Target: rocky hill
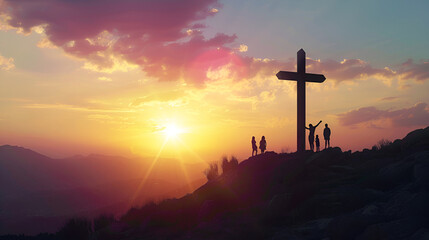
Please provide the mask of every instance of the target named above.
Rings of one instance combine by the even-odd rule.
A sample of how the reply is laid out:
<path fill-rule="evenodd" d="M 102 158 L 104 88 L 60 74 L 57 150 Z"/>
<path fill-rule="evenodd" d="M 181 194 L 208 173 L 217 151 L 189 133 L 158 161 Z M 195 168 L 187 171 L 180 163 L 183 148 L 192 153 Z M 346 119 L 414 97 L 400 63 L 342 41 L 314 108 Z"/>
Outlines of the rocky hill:
<path fill-rule="evenodd" d="M 358 152 L 343 152 L 338 148 L 330 148 L 317 153 L 312 152 L 285 154 L 270 152 L 242 161 L 237 167 L 202 186 L 192 193 L 178 199 L 168 199 L 158 203 L 148 204 L 140 208 L 131 209 L 119 219 L 103 217 L 91 221 L 83 219 L 73 219 L 55 235 L 41 235 L 29 239 L 200 239 L 391 239 L 429 239 L 429 127 L 411 132 L 404 139 L 379 145 L 370 150 L 366 149 Z"/>

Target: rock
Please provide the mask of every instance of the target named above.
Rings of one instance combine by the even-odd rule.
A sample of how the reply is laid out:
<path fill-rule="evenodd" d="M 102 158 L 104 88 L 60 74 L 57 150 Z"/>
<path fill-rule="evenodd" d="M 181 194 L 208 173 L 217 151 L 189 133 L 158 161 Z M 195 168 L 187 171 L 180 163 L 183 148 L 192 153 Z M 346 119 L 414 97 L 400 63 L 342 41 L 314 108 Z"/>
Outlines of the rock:
<path fill-rule="evenodd" d="M 352 239 L 356 236 L 360 234 L 369 226 L 383 221 L 386 219 L 384 215 L 382 215 L 381 210 L 378 206 L 371 204 L 354 212 L 350 214 L 340 216 L 333 219 L 330 223 L 327 228 L 327 234 L 332 240 L 341 239 Z"/>
<path fill-rule="evenodd" d="M 350 166 L 340 165 L 333 165 L 329 167 L 331 168 L 329 169 L 340 171 L 349 172 L 355 170 L 354 168 Z"/>
<path fill-rule="evenodd" d="M 320 166 L 327 166 L 336 164 L 342 161 L 342 153 L 341 148 L 337 147 L 333 147 L 335 148 L 329 148 L 324 150 L 320 152 L 314 153 L 309 157 L 306 160 L 306 164 L 308 164 Z"/>
<path fill-rule="evenodd" d="M 428 150 L 429 148 L 429 127 L 424 128 L 426 129 L 419 129 L 411 132 L 404 138 L 403 139 L 401 143 L 401 148 L 403 152 L 412 152 L 420 150 Z"/>
<path fill-rule="evenodd" d="M 390 190 L 404 183 L 410 182 L 413 178 L 413 161 L 400 161 L 399 162 L 393 163 L 379 170 L 378 175 L 374 176 L 372 180 L 368 183 L 375 189 L 385 191 Z"/>
<path fill-rule="evenodd" d="M 314 217 L 320 217 L 328 215 L 339 214 L 346 212 L 355 210 L 361 208 L 366 205 L 375 201 L 380 200 L 385 198 L 385 194 L 379 191 L 374 190 L 370 189 L 363 189 L 357 188 L 353 186 L 346 186 L 328 190 L 328 191 L 319 193 L 314 196 L 300 206 L 297 210 L 300 217 L 305 217 L 306 219 Z"/>
<path fill-rule="evenodd" d="M 425 151 L 425 152 L 418 153 L 414 155 L 415 158 L 417 162 L 415 166 L 414 164 L 413 170 L 413 173 L 414 181 L 421 187 L 425 189 L 429 189 L 429 151 Z"/>
<path fill-rule="evenodd" d="M 406 218 L 408 219 L 402 219 L 396 220 L 389 222 L 385 222 L 372 225 L 366 228 L 362 234 L 356 238 L 357 240 L 378 239 L 389 240 L 404 239 L 408 239 L 416 233 L 422 226 L 421 224 L 417 223 L 412 219 Z"/>
<path fill-rule="evenodd" d="M 416 194 L 409 191 L 403 190 L 399 191 L 398 191 L 392 196 L 389 199 L 383 206 L 383 212 L 388 216 L 393 219 L 398 218 L 403 218 L 407 215 L 406 214 L 405 206 L 408 205 L 411 200 Z"/>
<path fill-rule="evenodd" d="M 291 228 L 293 232 L 297 234 L 298 236 L 303 237 L 306 239 L 321 239 L 326 236 L 325 230 L 332 220 L 332 218 L 320 218 L 322 219 L 318 219 L 314 220 L 301 224 L 298 226 Z"/>
<path fill-rule="evenodd" d="M 210 219 L 217 215 L 219 211 L 220 210 L 218 205 L 215 200 L 206 200 L 202 205 L 198 213 L 198 219 L 201 221 Z"/>
<path fill-rule="evenodd" d="M 291 205 L 292 195 L 288 193 L 284 193 L 286 194 L 280 194 L 276 195 L 272 198 L 268 204 L 266 215 L 267 213 L 267 218 L 273 220 L 284 217 L 289 210 L 290 210 L 292 206 Z"/>
<path fill-rule="evenodd" d="M 283 239 L 292 240 L 305 240 L 306 238 L 298 236 L 288 229 L 283 229 L 283 230 L 276 232 L 272 238 L 272 240 L 285 240 Z"/>
<path fill-rule="evenodd" d="M 372 205 L 369 205 L 365 207 L 361 210 L 362 215 L 379 215 L 380 213 L 380 208 L 375 205 L 371 204 Z"/>
<path fill-rule="evenodd" d="M 425 192 L 421 192 L 417 194 L 406 204 L 405 209 L 405 215 L 412 218 L 421 220 L 422 221 L 427 221 L 429 224 L 429 193 Z"/>
<path fill-rule="evenodd" d="M 414 234 L 408 239 L 410 240 L 425 240 L 429 239 L 429 230 L 426 228 L 422 228 L 420 229 Z"/>

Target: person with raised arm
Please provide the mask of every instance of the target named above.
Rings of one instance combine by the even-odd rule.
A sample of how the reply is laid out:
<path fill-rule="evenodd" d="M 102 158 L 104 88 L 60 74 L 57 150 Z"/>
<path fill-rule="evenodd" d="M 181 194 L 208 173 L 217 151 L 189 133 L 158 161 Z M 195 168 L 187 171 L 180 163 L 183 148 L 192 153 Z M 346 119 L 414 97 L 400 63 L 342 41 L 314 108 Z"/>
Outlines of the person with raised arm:
<path fill-rule="evenodd" d="M 314 151 L 314 136 L 315 130 L 319 125 L 322 121 L 320 120 L 318 124 L 314 126 L 311 124 L 310 123 L 308 128 L 306 127 L 304 127 L 310 131 L 309 133 L 308 140 L 309 138 L 310 147 L 311 151 Z"/>

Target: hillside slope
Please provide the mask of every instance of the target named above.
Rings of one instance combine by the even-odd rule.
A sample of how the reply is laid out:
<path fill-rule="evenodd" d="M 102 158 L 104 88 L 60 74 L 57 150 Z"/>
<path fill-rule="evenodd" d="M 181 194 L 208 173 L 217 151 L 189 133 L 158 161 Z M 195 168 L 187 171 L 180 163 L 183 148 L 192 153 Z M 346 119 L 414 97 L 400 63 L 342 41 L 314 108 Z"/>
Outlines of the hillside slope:
<path fill-rule="evenodd" d="M 179 199 L 168 199 L 156 204 L 149 204 L 139 208 L 130 209 L 121 219 L 108 221 L 92 230 L 79 231 L 85 224 L 71 222 L 55 235 L 41 236 L 37 239 L 84 239 L 88 237 L 99 239 L 323 239 L 429 239 L 429 128 L 412 131 L 403 139 L 381 147 L 359 152 L 343 152 L 338 148 L 331 148 L 317 153 L 307 152 L 300 154 L 278 154 L 270 152 L 250 158 L 240 163 L 236 169 L 202 186 L 194 192 Z"/>

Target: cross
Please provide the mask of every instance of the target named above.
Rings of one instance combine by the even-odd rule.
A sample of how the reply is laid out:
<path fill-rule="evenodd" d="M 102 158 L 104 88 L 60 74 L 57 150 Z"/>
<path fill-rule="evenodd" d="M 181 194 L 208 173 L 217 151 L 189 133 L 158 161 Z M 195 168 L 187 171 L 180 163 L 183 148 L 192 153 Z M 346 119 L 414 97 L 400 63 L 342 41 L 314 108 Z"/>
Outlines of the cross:
<path fill-rule="evenodd" d="M 293 80 L 297 81 L 297 152 L 305 152 L 305 110 L 306 106 L 305 99 L 305 90 L 306 82 L 314 82 L 321 83 L 325 81 L 325 76 L 320 74 L 312 74 L 306 73 L 306 54 L 304 50 L 300 49 L 297 53 L 297 72 L 279 71 L 276 75 L 279 80 Z"/>

